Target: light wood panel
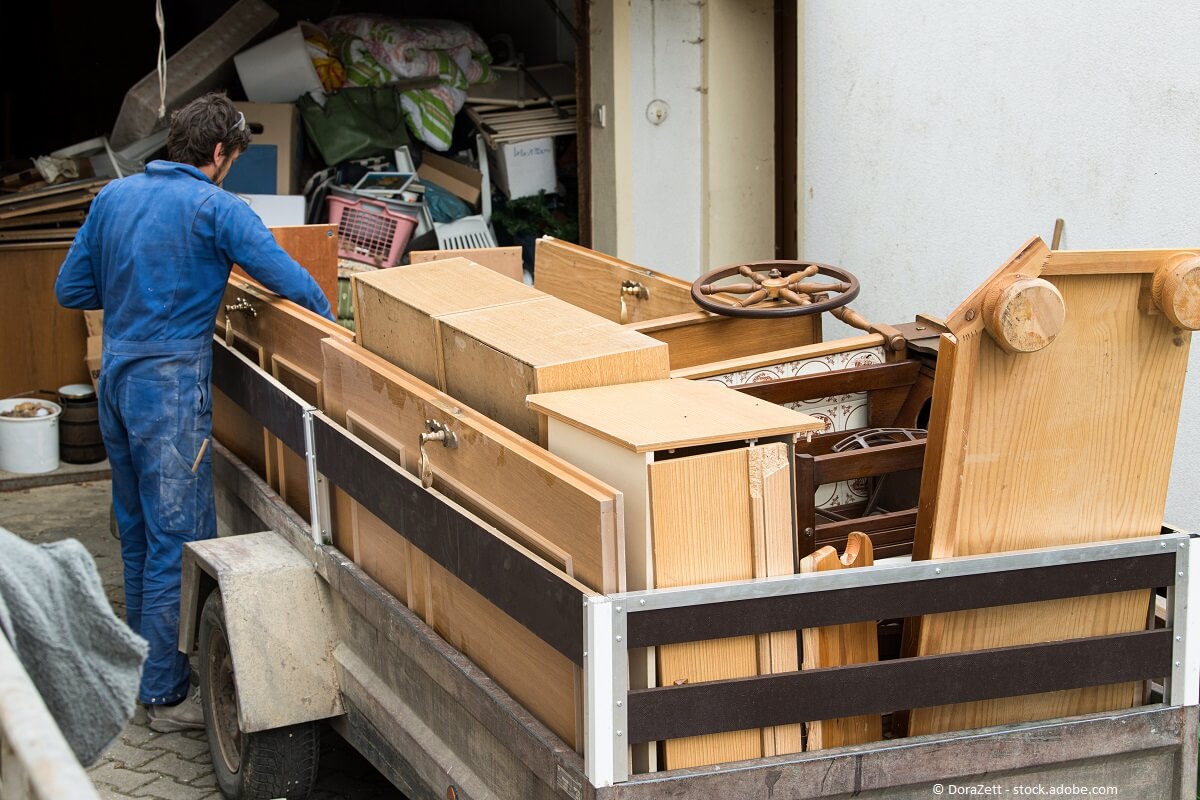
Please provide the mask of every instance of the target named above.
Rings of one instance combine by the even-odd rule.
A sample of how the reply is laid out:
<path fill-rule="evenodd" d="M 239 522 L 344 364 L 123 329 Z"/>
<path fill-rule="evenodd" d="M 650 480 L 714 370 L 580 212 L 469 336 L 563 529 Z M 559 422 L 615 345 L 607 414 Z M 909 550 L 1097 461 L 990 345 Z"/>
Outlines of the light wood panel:
<path fill-rule="evenodd" d="M 717 383 L 669 379 L 535 395 L 528 398 L 529 406 L 543 414 L 563 421 L 636 452 L 643 452 L 742 439 L 752 439 L 822 430 L 823 423 L 815 418 L 735 391 Z"/>
<path fill-rule="evenodd" d="M 756 356 L 775 351 L 814 344 L 822 340 L 821 315 L 760 319 L 723 316 L 697 310 L 691 312 L 627 324 L 629 328 L 668 344 L 672 371 L 692 368 L 711 363 Z"/>
<path fill-rule="evenodd" d="M 465 259 L 455 258 L 413 266 L 358 273 L 352 279 L 357 339 L 364 347 L 430 384 L 444 389 L 437 318 L 444 315 L 539 298 L 542 293 Z"/>
<path fill-rule="evenodd" d="M 553 296 L 615 322 L 634 322 L 694 312 L 696 307 L 690 296 L 690 282 L 622 261 L 608 255 L 550 237 L 543 237 L 536 244 L 534 287 Z M 624 295 L 626 314 L 622 319 L 622 281 L 640 282 L 648 290 L 647 298 Z"/>
<path fill-rule="evenodd" d="M 0 339 L 4 351 L 0 358 L 0 397 L 41 389 L 53 391 L 62 385 L 89 382 L 89 374 L 85 363 L 87 332 L 82 311 L 62 308 L 55 297 L 54 284 L 68 249 L 67 243 L 52 247 L 24 247 L 0 250 L 0 296 L 6 299 L 4 315 L 0 315 Z"/>
<path fill-rule="evenodd" d="M 320 342 L 327 337 L 350 341 L 354 335 L 344 328 L 270 292 L 249 278 L 231 275 L 217 318 L 217 324 L 228 340 L 232 338 L 242 343 L 239 349 L 257 351 L 263 367 L 284 385 L 319 409 L 323 404 L 321 381 L 322 359 Z M 268 436 L 265 476 L 286 502 L 307 519 L 309 515 L 308 475 L 304 458 L 287 447 L 274 436 Z M 250 450 L 255 426 L 234 412 L 218 432 L 218 437 L 235 451 Z M 243 300 L 254 308 L 254 314 L 244 312 L 226 313 L 226 307 Z M 221 413 L 227 413 L 229 404 L 226 399 L 222 401 Z M 234 445 L 228 444 L 222 433 L 234 440 Z"/>
<path fill-rule="evenodd" d="M 790 575 L 792 526 L 790 474 L 786 444 L 774 444 L 656 462 L 649 466 L 655 586 L 661 588 L 752 578 L 768 570 Z M 751 676 L 780 669 L 795 670 L 795 633 L 784 633 L 776 641 L 770 636 L 751 636 L 657 647 L 659 685 L 673 685 Z M 737 731 L 665 741 L 662 745 L 663 768 L 672 769 L 760 757 L 769 749 L 771 753 L 794 752 L 801 746 L 798 725 L 771 729 Z M 756 564 L 756 551 L 763 553 Z M 786 560 L 779 557 L 786 548 Z"/>
<path fill-rule="evenodd" d="M 567 462 L 539 448 L 449 396 L 417 380 L 360 347 L 348 342 L 331 339 L 324 341 L 324 411 L 337 421 L 367 432 L 367 440 L 389 455 L 401 448 L 413 469 L 419 450 L 418 436 L 426 431 L 426 419 L 444 423 L 457 437 L 457 447 L 451 449 L 432 442 L 425 447 L 434 475 L 434 487 L 476 513 L 595 590 L 609 592 L 624 590 L 622 500 L 620 493 Z"/>
<path fill-rule="evenodd" d="M 522 258 L 522 248 L 518 246 L 488 248 L 417 251 L 409 251 L 410 263 L 414 265 L 458 257 L 465 258 L 509 278 L 518 281 L 524 281 L 524 274 Z"/>
<path fill-rule="evenodd" d="M 803 669 L 813 669 L 875 662 L 879 660 L 876 624 L 873 620 L 858 623 L 803 630 Z M 882 720 L 879 714 L 808 723 L 807 750 L 814 750 L 879 741 L 882 737 Z M 800 561 L 800 573 L 841 570 L 846 568 L 867 567 L 873 565 L 873 552 L 870 538 L 862 532 L 852 532 L 849 536 L 845 553 L 840 559 L 834 547 L 823 547 Z"/>
<path fill-rule="evenodd" d="M 522 303 L 515 303 L 438 317 L 446 392 L 534 442 L 545 443 L 545 422 L 524 402 L 529 394 L 666 378 L 669 368 L 666 345 L 610 322 L 551 296 Z"/>
<path fill-rule="evenodd" d="M 590 588 L 609 593 L 624 590 L 622 500 L 620 493 L 351 342 L 327 339 L 324 343 L 323 387 L 326 413 L 406 469 L 414 470 L 426 419 L 440 422 L 456 435 L 457 447 L 451 449 L 432 442 L 425 447 L 434 475 L 434 487 L 530 551 Z M 578 672 L 574 665 L 432 560 L 372 514 L 342 494 L 335 526 L 335 541 L 347 543 L 355 561 L 485 671 L 537 717 L 573 747 L 581 746 L 582 702 Z"/>
<path fill-rule="evenodd" d="M 1119 253 L 1077 255 L 1057 261 L 1074 265 L 1070 274 L 1045 275 L 1042 270 L 1052 255 L 1039 239 L 1031 240 L 949 317 L 950 331 L 941 344 L 913 558 L 936 558 L 1157 535 L 1162 522 L 1191 333 L 1174 328 L 1164 315 L 1140 311 L 1148 263 L 1121 273 L 1115 265 L 1129 256 Z M 910 632 L 907 651 L 923 655 L 1133 631 L 1144 628 L 1151 594 L 1138 592 L 929 616 Z M 909 731 L 916 734 L 1126 708 L 1141 697 L 1138 685 L 1129 684 L 913 711 Z M 1053 343 L 1035 352 L 1009 354 L 985 331 L 982 304 L 994 282 L 1011 275 L 1044 276 L 1060 291 L 1066 307 L 1066 323 Z"/>

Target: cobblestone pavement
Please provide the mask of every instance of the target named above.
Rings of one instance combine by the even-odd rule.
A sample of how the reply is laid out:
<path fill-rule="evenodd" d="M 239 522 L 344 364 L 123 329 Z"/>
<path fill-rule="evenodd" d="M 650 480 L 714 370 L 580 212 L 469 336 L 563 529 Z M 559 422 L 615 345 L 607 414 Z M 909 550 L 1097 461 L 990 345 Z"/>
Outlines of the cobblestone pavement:
<path fill-rule="evenodd" d="M 117 741 L 88 772 L 103 799 L 150 798 L 161 800 L 219 800 L 223 796 L 216 788 L 206 734 L 202 731 L 162 734 L 149 730 L 145 710 L 140 707 Z M 119 616 L 125 616 L 119 543 L 109 532 L 110 481 L 97 481 L 0 493 L 0 525 L 32 542 L 48 542 L 71 537 L 79 539 L 93 555 L 107 594 Z M 379 800 L 404 797 L 328 726 L 322 732 L 320 772 L 313 800 Z"/>

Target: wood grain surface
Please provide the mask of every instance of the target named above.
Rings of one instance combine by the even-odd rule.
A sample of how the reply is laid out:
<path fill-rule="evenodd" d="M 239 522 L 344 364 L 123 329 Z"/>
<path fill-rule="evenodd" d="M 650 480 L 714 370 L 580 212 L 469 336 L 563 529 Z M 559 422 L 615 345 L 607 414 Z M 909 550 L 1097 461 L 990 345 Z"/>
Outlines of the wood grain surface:
<path fill-rule="evenodd" d="M 66 384 L 87 383 L 89 379 L 85 363 L 87 332 L 82 311 L 62 308 L 55 297 L 54 284 L 69 246 L 64 244 L 53 247 L 6 249 L 0 252 L 0 296 L 8 299 L 6 311 L 0 318 L 0 340 L 4 349 L 0 361 L 0 397 L 42 389 L 53 391 Z"/>
<path fill-rule="evenodd" d="M 1035 238 L 949 317 L 951 331 L 941 344 L 914 549 L 914 559 L 949 557 L 1157 535 L 1162 522 L 1191 334 L 1174 328 L 1164 315 L 1142 312 L 1139 301 L 1145 288 L 1146 256 L 1131 256 L 1126 271 L 1120 271 L 1122 253 L 1052 254 Z M 930 616 L 909 627 L 906 652 L 924 655 L 1134 631 L 1145 627 L 1150 593 L 1136 592 Z M 984 329 L 980 305 L 993 281 L 1014 273 L 1038 278 L 1049 258 L 1056 260 L 1061 272 L 1047 278 L 1063 294 L 1067 322 L 1054 342 L 1037 352 L 1009 354 Z M 909 731 L 918 734 L 1126 708 L 1140 698 L 1140 686 L 1129 684 L 913 711 Z M 1061 274 L 1063 264 L 1073 265 L 1070 274 Z"/>
<path fill-rule="evenodd" d="M 803 630 L 803 669 L 813 669 L 875 662 L 879 660 L 876 623 L 872 621 Z M 807 750 L 816 750 L 879 741 L 882 737 L 882 720 L 879 714 L 813 722 L 808 724 Z M 824 547 L 800 560 L 800 573 L 809 573 L 871 566 L 874 562 L 871 539 L 863 532 L 851 532 L 848 537 L 845 553 L 840 557 L 833 547 Z"/>

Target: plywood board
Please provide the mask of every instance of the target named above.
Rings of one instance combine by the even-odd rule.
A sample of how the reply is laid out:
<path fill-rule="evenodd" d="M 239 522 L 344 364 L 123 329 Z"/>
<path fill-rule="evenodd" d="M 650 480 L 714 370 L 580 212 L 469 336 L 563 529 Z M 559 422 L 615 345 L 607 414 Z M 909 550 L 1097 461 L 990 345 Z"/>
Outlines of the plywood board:
<path fill-rule="evenodd" d="M 280 246 L 311 274 L 335 311 L 338 306 L 338 242 L 336 225 L 318 224 L 313 225 L 271 227 L 271 232 Z"/>
<path fill-rule="evenodd" d="M 803 669 L 814 669 L 875 662 L 879 660 L 876 623 L 872 621 L 803 630 Z M 879 714 L 808 723 L 807 747 L 809 751 L 878 741 L 882 739 L 882 720 Z M 824 547 L 800 560 L 800 573 L 809 573 L 870 566 L 874 563 L 871 540 L 865 533 L 853 532 L 849 536 L 846 552 L 840 559 L 834 547 Z"/>
<path fill-rule="evenodd" d="M 445 388 L 441 370 L 437 317 L 497 305 L 531 300 L 544 296 L 539 291 L 464 259 L 456 258 L 412 266 L 358 273 L 352 277 L 357 340 L 361 345 L 433 386 Z"/>
<path fill-rule="evenodd" d="M 697 308 L 691 298 L 689 282 L 617 259 L 608 255 L 550 237 L 544 237 L 537 242 L 534 274 L 535 288 L 615 322 L 628 323 L 694 312 Z M 647 289 L 647 296 L 643 298 L 621 294 L 624 280 L 639 283 Z M 624 296 L 626 313 L 622 316 L 622 300 Z"/>
<path fill-rule="evenodd" d="M 649 466 L 655 586 L 661 588 L 746 579 L 767 570 L 767 559 L 756 569 L 756 553 L 769 544 L 787 547 L 786 570 L 780 558 L 774 564 L 783 575 L 791 572 L 790 544 L 792 532 L 790 475 L 787 445 L 773 444 L 655 462 Z M 667 686 L 758 675 L 763 672 L 795 670 L 795 633 L 780 636 L 778 654 L 773 649 L 776 642 L 768 636 L 752 636 L 658 647 L 658 682 Z M 663 768 L 673 769 L 761 757 L 767 747 L 774 753 L 797 751 L 800 745 L 798 725 L 771 729 L 736 731 L 665 741 L 662 746 Z M 784 652 L 790 636 L 791 658 Z"/>
<path fill-rule="evenodd" d="M 89 379 L 85 362 L 87 333 L 82 311 L 59 307 L 54 291 L 55 280 L 68 250 L 66 243 L 52 247 L 22 247 L 0 251 L 0 297 L 6 298 L 5 310 L 0 319 L 0 340 L 3 350 L 0 360 L 0 397 L 41 389 L 53 391 L 66 384 L 87 383 Z"/>
<path fill-rule="evenodd" d="M 544 421 L 525 405 L 529 394 L 665 378 L 669 371 L 666 346 L 556 298 L 545 298 L 438 317 L 446 392 L 533 441 L 545 443 Z"/>
<path fill-rule="evenodd" d="M 284 385 L 318 409 L 323 403 L 321 383 L 322 358 L 320 342 L 327 337 L 348 340 L 354 335 L 344 328 L 268 291 L 247 277 L 231 276 L 218 314 L 217 325 L 227 340 L 233 339 L 242 343 L 239 349 L 254 351 L 261 360 L 262 366 Z M 304 459 L 273 436 L 268 436 L 266 477 L 283 498 L 307 520 L 309 512 L 308 475 Z M 226 427 L 222 430 L 237 440 L 244 440 L 252 429 L 242 419 L 236 432 Z M 244 301 L 253 306 L 253 313 L 240 312 L 226 313 L 226 306 Z"/>
<path fill-rule="evenodd" d="M 518 246 L 488 248 L 417 251 L 410 251 L 409 255 L 410 263 L 414 265 L 451 258 L 461 257 L 492 270 L 504 276 L 517 281 L 523 281 L 524 277 L 522 254 L 522 248 Z"/>
<path fill-rule="evenodd" d="M 419 451 L 419 437 L 429 419 L 447 425 L 457 438 L 457 446 L 449 449 L 432 442 L 425 448 L 434 474 L 434 486 L 596 591 L 611 592 L 624 590 L 622 500 L 619 492 L 565 461 L 541 449 L 443 393 L 423 383 L 352 343 L 331 339 L 324 342 L 323 380 L 325 411 L 337 421 L 367 432 L 369 442 L 378 442 L 386 454 L 401 448 L 414 463 Z"/>
<path fill-rule="evenodd" d="M 723 316 L 697 310 L 688 313 L 631 323 L 627 326 L 668 345 L 672 370 L 698 367 L 710 363 L 755 356 L 774 351 L 809 345 L 822 341 L 821 314 L 813 315 L 765 319 Z"/>
<path fill-rule="evenodd" d="M 425 445 L 433 473 L 433 486 L 542 559 L 594 589 L 609 593 L 624 590 L 620 493 L 352 343 L 327 338 L 324 343 L 323 387 L 326 413 L 409 471 L 415 469 L 426 419 L 444 424 L 456 436 L 456 448 Z M 582 721 L 579 676 L 574 665 L 429 558 L 369 512 L 342 495 L 335 525 L 335 541 L 350 544 L 352 559 L 477 664 L 537 717 L 572 746 L 579 746 Z"/>
<path fill-rule="evenodd" d="M 1055 258 L 1056 263 L 1073 265 L 1068 274 L 1042 274 L 1050 254 L 1042 240 L 1034 238 L 950 316 L 940 350 L 913 558 L 938 558 L 1157 535 L 1162 522 L 1190 338 L 1160 314 L 1139 310 L 1148 279 L 1141 259 L 1133 260 L 1127 273 L 1119 270 L 1120 253 Z M 1146 623 L 1150 592 L 1135 592 L 925 617 L 909 636 L 907 651 L 924 655 L 1141 630 Z M 913 711 L 909 731 L 919 734 L 1127 708 L 1141 697 L 1137 684 L 1121 685 Z M 994 281 L 1008 275 L 1041 275 L 1056 287 L 1065 302 L 1066 324 L 1053 342 L 1037 352 L 1006 353 L 984 327 L 983 300 Z"/>
<path fill-rule="evenodd" d="M 529 406 L 541 413 L 560 420 L 635 452 L 645 452 L 728 441 L 755 439 L 821 430 L 824 424 L 813 417 L 754 398 L 716 383 L 669 379 L 535 395 L 528 398 Z"/>

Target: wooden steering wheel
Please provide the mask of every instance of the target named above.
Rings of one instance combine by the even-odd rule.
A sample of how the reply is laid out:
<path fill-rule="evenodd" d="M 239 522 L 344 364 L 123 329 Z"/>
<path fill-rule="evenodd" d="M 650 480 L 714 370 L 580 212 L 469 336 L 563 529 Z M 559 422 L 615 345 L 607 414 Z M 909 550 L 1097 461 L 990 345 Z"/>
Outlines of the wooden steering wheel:
<path fill-rule="evenodd" d="M 761 261 L 721 268 L 702 275 L 692 284 L 691 293 L 694 302 L 705 310 L 722 315 L 756 318 L 786 317 L 817 314 L 845 306 L 857 297 L 861 288 L 857 278 L 847 271 L 830 265 L 797 261 Z M 744 298 L 731 302 L 722 302 L 709 296 L 716 294 L 743 294 Z M 720 280 L 738 275 L 750 279 L 749 283 L 718 284 Z M 809 280 L 817 276 L 832 278 L 833 282 Z"/>

